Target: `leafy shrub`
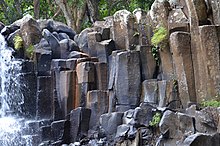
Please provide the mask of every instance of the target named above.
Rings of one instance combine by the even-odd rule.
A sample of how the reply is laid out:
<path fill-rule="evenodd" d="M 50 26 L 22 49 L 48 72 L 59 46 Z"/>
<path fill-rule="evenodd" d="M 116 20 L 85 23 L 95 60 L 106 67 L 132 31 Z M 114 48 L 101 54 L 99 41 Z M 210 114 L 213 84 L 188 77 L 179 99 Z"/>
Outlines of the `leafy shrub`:
<path fill-rule="evenodd" d="M 27 49 L 26 47 L 25 53 L 28 58 L 31 59 L 33 58 L 34 48 L 33 44 L 32 46 L 31 44 Z"/>
<path fill-rule="evenodd" d="M 152 50 L 152 54 L 158 66 L 160 65 L 159 49 L 159 45 L 164 42 L 167 38 L 168 32 L 166 29 L 167 28 L 165 28 L 161 26 L 161 27 L 158 28 L 154 30 L 154 34 L 151 39 L 151 42 L 153 46 L 151 52 Z"/>
<path fill-rule="evenodd" d="M 214 100 L 202 101 L 201 106 L 204 107 L 220 107 L 220 101 L 215 100 L 213 99 Z"/>
<path fill-rule="evenodd" d="M 159 125 L 161 118 L 161 114 L 157 112 L 153 117 L 152 121 L 149 122 L 149 125 L 155 127 L 157 127 Z"/>
<path fill-rule="evenodd" d="M 23 40 L 21 36 L 17 35 L 13 38 L 14 46 L 14 48 L 17 50 L 21 49 L 23 46 Z"/>
<path fill-rule="evenodd" d="M 151 39 L 152 45 L 156 47 L 161 43 L 167 39 L 168 31 L 165 29 L 167 28 L 165 28 L 161 26 L 161 27 L 158 28 L 154 30 L 154 34 L 152 38 Z"/>

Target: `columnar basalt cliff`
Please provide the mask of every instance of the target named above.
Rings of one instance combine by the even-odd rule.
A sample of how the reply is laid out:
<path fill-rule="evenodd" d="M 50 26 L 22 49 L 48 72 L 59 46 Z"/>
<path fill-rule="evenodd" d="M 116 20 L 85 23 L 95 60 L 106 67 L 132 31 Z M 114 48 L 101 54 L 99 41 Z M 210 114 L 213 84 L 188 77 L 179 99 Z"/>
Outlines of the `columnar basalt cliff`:
<path fill-rule="evenodd" d="M 64 144 L 77 145 L 103 145 L 131 146 L 154 145 L 163 146 L 167 145 L 200 146 L 210 145 L 215 146 L 220 146 L 220 108 L 209 107 L 201 109 L 199 104 L 203 101 L 220 100 L 220 0 L 155 0 L 149 12 L 137 9 L 132 13 L 126 10 L 121 10 L 101 21 L 95 22 L 92 28 L 86 28 L 78 35 L 72 29 L 61 23 L 51 20 L 35 20 L 28 15 L 8 26 L 1 25 L 1 34 L 5 36 L 9 46 L 16 48 L 14 54 L 15 58 L 23 58 L 22 65 L 22 78 L 25 85 L 22 89 L 25 102 L 22 106 L 23 116 L 33 121 L 26 122 L 27 127 L 26 134 L 33 139 L 30 145 L 51 145 L 56 146 Z M 21 47 L 16 47 L 16 37 L 22 37 Z"/>

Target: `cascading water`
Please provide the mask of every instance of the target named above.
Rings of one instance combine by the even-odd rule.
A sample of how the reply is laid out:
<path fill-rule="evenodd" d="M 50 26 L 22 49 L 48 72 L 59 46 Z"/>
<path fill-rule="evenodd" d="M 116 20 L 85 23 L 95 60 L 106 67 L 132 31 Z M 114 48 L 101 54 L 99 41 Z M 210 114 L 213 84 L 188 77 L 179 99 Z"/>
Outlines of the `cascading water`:
<path fill-rule="evenodd" d="M 20 89 L 20 80 L 21 62 L 13 58 L 12 54 L 13 50 L 7 46 L 6 42 L 3 36 L 0 33 L 0 145 L 3 146 L 20 146 L 22 145 L 21 136 L 23 126 L 22 123 L 24 123 L 23 119 L 18 117 L 20 116 L 21 111 L 21 104 L 23 104 L 23 96 Z"/>

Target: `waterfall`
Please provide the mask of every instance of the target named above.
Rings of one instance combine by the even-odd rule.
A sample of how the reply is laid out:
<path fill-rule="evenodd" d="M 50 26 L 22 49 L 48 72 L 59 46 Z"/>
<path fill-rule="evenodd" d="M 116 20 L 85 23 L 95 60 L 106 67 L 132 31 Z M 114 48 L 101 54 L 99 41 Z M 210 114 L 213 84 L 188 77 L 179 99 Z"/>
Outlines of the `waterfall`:
<path fill-rule="evenodd" d="M 0 33 L 0 145 L 5 146 L 18 146 L 22 145 L 21 136 L 24 120 L 23 118 L 20 118 L 21 108 L 21 104 L 23 104 L 23 96 L 20 89 L 20 77 L 21 65 L 21 61 L 17 60 L 12 56 L 13 51 L 14 50 L 8 47 L 7 48 L 7 44 L 3 36 Z"/>

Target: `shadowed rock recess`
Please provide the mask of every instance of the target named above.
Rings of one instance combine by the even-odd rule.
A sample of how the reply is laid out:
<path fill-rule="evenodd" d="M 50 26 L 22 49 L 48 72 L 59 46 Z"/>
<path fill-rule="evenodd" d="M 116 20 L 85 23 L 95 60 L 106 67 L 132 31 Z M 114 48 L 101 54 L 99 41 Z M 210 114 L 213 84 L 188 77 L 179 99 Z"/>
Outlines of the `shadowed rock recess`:
<path fill-rule="evenodd" d="M 26 122 L 26 135 L 32 138 L 30 145 L 50 146 L 77 146 L 81 145 L 90 146 L 184 146 L 220 146 L 220 107 L 201 107 L 200 104 L 205 101 L 215 100 L 220 101 L 220 0 L 156 0 L 148 12 L 138 9 L 132 13 L 125 10 L 121 10 L 101 21 L 94 23 L 92 28 L 86 28 L 79 34 L 62 23 L 51 20 L 35 20 L 28 15 L 8 26 L 1 25 L 1 32 L 10 47 L 14 48 L 17 34 L 22 38 L 22 47 L 15 49 L 14 56 L 23 59 L 21 73 L 25 85 L 22 89 L 24 101 L 22 105 L 22 116 L 33 121 Z"/>

